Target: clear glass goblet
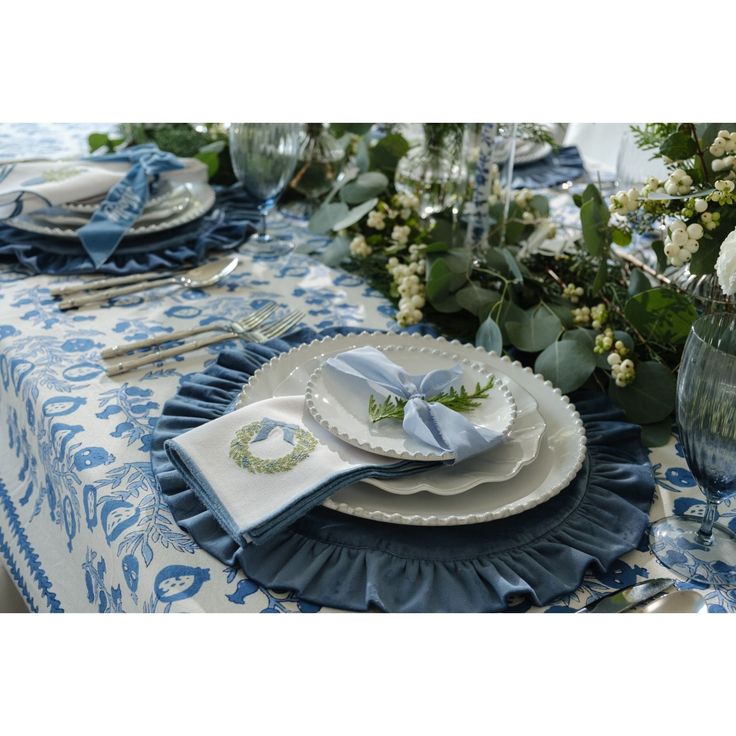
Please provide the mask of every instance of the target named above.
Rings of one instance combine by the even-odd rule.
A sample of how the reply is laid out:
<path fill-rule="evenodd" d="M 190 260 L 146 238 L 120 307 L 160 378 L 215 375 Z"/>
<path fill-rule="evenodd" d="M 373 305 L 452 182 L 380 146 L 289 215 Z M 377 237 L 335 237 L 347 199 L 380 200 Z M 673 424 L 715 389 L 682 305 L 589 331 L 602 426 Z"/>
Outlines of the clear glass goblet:
<path fill-rule="evenodd" d="M 680 429 L 680 438 L 688 465 L 705 496 L 707 503 L 703 517 L 685 516 L 668 517 L 651 524 L 650 545 L 653 552 L 664 565 L 687 580 L 723 587 L 736 585 L 736 535 L 728 528 L 716 523 L 718 504 L 736 494 L 736 316 L 732 313 L 717 313 L 700 317 L 693 325 L 683 352 L 677 387 L 677 419 Z"/>
<path fill-rule="evenodd" d="M 233 170 L 240 184 L 256 204 L 261 217 L 258 234 L 250 240 L 248 245 L 255 248 L 257 252 L 277 255 L 285 253 L 292 249 L 293 245 L 288 239 L 268 234 L 266 227 L 266 217 L 276 204 L 292 177 L 298 160 L 303 125 L 290 123 L 232 123 L 229 130 L 229 146 Z"/>

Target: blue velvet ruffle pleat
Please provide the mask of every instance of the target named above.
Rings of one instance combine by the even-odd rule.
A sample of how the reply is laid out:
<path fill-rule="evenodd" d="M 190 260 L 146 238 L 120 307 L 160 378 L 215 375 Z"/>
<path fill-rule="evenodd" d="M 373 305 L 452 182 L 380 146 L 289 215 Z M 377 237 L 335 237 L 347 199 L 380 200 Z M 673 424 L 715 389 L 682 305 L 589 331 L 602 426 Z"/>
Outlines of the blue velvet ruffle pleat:
<path fill-rule="evenodd" d="M 105 263 L 96 267 L 77 240 L 46 236 L 23 231 L 8 225 L 0 225 L 0 258 L 11 258 L 32 273 L 63 274 L 103 273 L 113 275 L 136 274 L 158 269 L 177 268 L 198 263 L 211 252 L 229 250 L 241 245 L 254 231 L 259 215 L 242 190 L 235 188 L 218 188 L 215 207 L 205 217 L 174 229 L 145 236 L 124 239 Z"/>
<path fill-rule="evenodd" d="M 603 393 L 582 392 L 573 397 L 587 432 L 588 452 L 585 464 L 569 487 L 547 502 L 519 515 L 483 524 L 445 527 L 404 526 L 365 520 L 321 507 L 308 513 L 285 532 L 267 543 L 240 548 L 223 530 L 173 468 L 162 448 L 165 440 L 225 413 L 252 373 L 271 357 L 300 343 L 330 335 L 357 332 L 349 327 L 314 332 L 310 328 L 262 345 L 249 344 L 244 350 L 223 352 L 215 364 L 184 382 L 176 396 L 166 403 L 154 434 L 151 462 L 161 490 L 179 525 L 191 534 L 198 544 L 227 565 L 240 566 L 248 576 L 268 588 L 290 590 L 313 603 L 351 610 L 484 612 L 505 610 L 509 595 L 528 595 L 535 605 L 544 605 L 578 587 L 588 567 L 603 573 L 617 558 L 637 546 L 646 527 L 654 488 L 652 470 L 640 441 L 640 427 L 625 422 L 622 414 Z"/>

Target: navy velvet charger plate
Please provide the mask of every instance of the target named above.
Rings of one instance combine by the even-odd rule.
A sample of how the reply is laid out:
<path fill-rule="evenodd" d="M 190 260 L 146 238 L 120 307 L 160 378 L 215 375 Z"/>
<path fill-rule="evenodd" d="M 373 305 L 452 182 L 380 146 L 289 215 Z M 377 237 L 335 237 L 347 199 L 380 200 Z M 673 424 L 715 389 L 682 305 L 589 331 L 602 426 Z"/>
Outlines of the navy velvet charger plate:
<path fill-rule="evenodd" d="M 623 414 L 603 393 L 585 392 L 572 397 L 586 427 L 588 449 L 586 461 L 571 485 L 549 501 L 522 514 L 487 523 L 445 527 L 408 526 L 370 521 L 321 507 L 314 509 L 274 540 L 242 548 L 226 534 L 209 511 L 175 471 L 162 447 L 165 440 L 224 414 L 254 371 L 270 358 L 301 343 L 328 336 L 362 331 L 350 327 L 316 331 L 306 328 L 285 338 L 224 352 L 206 370 L 185 380 L 175 397 L 166 402 L 152 439 L 152 466 L 162 492 L 178 524 L 193 536 L 199 545 L 227 565 L 241 567 L 249 578 L 271 589 L 295 591 L 302 599 L 324 606 L 360 611 L 375 609 L 392 612 L 493 612 L 507 610 L 511 596 L 526 596 L 533 605 L 544 606 L 579 587 L 587 570 L 605 573 L 621 555 L 637 547 L 648 524 L 648 512 L 654 492 L 654 480 L 647 453 L 640 443 L 640 428 L 625 421 Z"/>

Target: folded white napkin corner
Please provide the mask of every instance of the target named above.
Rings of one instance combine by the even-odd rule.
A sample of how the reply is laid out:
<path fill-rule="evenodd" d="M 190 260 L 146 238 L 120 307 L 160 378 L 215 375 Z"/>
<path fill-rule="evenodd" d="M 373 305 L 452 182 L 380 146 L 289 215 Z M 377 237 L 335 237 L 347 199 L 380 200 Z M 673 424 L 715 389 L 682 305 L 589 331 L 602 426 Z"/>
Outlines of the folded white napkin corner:
<path fill-rule="evenodd" d="M 373 454 L 347 444 L 319 425 L 308 412 L 303 395 L 269 399 L 255 403 L 207 423 L 166 442 L 165 449 L 172 463 L 229 535 L 240 545 L 265 541 L 284 529 L 339 489 L 368 477 L 397 477 L 426 470 L 429 464 L 425 462 L 404 461 Z"/>

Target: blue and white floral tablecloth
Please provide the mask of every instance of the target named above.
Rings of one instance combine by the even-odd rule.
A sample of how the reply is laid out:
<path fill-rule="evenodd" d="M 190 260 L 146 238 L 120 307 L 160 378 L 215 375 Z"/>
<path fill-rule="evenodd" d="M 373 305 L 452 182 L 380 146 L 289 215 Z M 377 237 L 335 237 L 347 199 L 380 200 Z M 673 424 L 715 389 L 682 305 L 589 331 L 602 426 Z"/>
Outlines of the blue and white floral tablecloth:
<path fill-rule="evenodd" d="M 148 457 L 152 431 L 164 403 L 187 375 L 200 371 L 223 345 L 190 354 L 152 369 L 113 378 L 106 377 L 98 351 L 105 346 L 202 324 L 216 318 L 235 318 L 271 298 L 287 309 L 299 307 L 308 312 L 304 322 L 317 328 L 339 325 L 394 328 L 391 305 L 355 276 L 333 270 L 306 256 L 296 254 L 276 260 L 243 258 L 237 271 L 218 286 L 205 290 L 175 290 L 122 297 L 112 306 L 60 313 L 47 289 L 58 277 L 28 276 L 9 264 L 0 264 L 0 557 L 32 611 L 221 611 L 319 611 L 292 595 L 266 590 L 204 552 L 177 526 L 155 486 Z M 658 487 L 650 518 L 655 519 L 673 511 L 702 512 L 705 504 L 674 437 L 667 446 L 651 452 Z M 575 609 L 603 593 L 650 577 L 669 576 L 644 546 L 626 555 L 604 576 L 588 577 L 577 591 L 543 610 L 560 611 Z M 705 591 L 711 611 L 736 611 L 736 591 Z M 313 238 L 300 222 L 275 215 L 270 227 L 290 230 L 301 244 Z M 725 505 L 721 507 L 722 522 L 736 528 L 736 511 Z M 523 601 L 512 610 L 525 610 Z"/>

